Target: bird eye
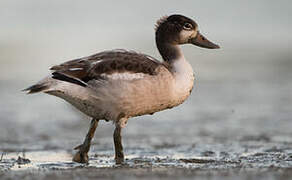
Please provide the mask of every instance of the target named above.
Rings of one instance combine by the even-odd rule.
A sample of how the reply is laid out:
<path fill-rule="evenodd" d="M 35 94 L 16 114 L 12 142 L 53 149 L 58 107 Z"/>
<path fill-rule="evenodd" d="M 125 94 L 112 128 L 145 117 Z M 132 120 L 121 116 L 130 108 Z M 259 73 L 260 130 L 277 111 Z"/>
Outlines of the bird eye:
<path fill-rule="evenodd" d="M 189 23 L 185 23 L 183 27 L 185 30 L 190 30 L 194 27 Z"/>

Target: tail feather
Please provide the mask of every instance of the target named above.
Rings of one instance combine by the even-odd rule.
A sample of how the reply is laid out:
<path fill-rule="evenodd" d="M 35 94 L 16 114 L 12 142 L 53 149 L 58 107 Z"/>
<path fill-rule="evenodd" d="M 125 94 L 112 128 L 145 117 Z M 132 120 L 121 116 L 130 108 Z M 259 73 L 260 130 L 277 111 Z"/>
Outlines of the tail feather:
<path fill-rule="evenodd" d="M 29 94 L 41 92 L 49 88 L 49 86 L 44 83 L 40 83 L 42 84 L 36 84 L 29 87 L 23 90 L 21 90 L 27 92 L 27 94 Z"/>

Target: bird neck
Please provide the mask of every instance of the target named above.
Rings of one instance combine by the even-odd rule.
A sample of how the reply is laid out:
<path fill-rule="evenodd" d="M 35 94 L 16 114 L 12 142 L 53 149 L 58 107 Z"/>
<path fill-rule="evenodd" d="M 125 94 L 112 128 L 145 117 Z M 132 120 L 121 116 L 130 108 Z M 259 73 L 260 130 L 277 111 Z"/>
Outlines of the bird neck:
<path fill-rule="evenodd" d="M 169 64 L 173 64 L 175 60 L 183 58 L 183 55 L 181 50 L 179 46 L 176 42 L 177 40 L 171 36 L 169 36 L 170 33 L 162 27 L 160 28 L 158 28 L 155 34 L 156 45 L 164 61 Z"/>

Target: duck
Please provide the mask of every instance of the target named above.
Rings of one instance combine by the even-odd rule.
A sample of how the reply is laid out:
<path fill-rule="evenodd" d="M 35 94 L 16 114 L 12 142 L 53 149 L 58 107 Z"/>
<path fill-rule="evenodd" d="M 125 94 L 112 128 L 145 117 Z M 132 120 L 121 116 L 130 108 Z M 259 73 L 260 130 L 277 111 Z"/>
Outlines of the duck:
<path fill-rule="evenodd" d="M 88 155 L 93 137 L 100 120 L 111 121 L 115 125 L 113 136 L 115 155 L 114 159 L 116 164 L 125 164 L 121 133 L 130 118 L 138 116 L 147 115 L 164 110 L 172 108 L 181 104 L 188 98 L 191 93 L 195 79 L 192 67 L 185 58 L 179 45 L 190 44 L 195 45 L 199 47 L 211 49 L 218 49 L 220 46 L 210 41 L 201 34 L 195 21 L 183 15 L 178 14 L 174 14 L 169 16 L 164 16 L 158 20 L 155 26 L 155 38 L 157 48 L 162 58 L 162 62 L 151 56 L 133 51 L 128 50 L 118 49 L 100 52 L 89 56 L 68 61 L 50 68 L 51 73 L 40 81 L 24 90 L 28 94 L 32 94 L 41 92 L 58 97 L 63 99 L 88 116 L 92 118 L 88 132 L 82 144 L 73 149 L 77 150 L 72 160 L 79 163 L 88 163 L 89 158 Z"/>

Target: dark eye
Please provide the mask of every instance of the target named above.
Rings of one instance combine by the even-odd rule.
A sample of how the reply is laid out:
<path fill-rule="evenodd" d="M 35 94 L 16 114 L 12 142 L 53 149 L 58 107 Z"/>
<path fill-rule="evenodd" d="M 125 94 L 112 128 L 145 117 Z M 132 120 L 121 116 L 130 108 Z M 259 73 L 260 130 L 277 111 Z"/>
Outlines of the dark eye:
<path fill-rule="evenodd" d="M 191 30 L 193 28 L 192 24 L 188 23 L 185 23 L 183 27 L 183 28 L 187 30 Z"/>

